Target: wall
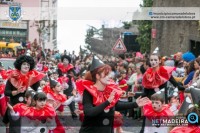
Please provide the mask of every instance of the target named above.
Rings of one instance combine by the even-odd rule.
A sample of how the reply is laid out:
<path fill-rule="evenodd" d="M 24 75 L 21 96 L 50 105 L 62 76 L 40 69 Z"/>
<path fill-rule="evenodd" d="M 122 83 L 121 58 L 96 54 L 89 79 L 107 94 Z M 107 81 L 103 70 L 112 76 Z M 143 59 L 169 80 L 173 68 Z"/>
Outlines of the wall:
<path fill-rule="evenodd" d="M 168 56 L 175 53 L 179 51 L 185 52 L 190 50 L 191 46 L 190 45 L 190 40 L 200 41 L 200 37 L 198 29 L 199 26 L 198 21 L 172 21 L 167 20 L 169 21 L 153 21 L 153 27 L 151 28 L 156 28 L 157 30 L 156 38 L 154 39 L 152 39 L 151 51 L 152 51 L 158 46 L 160 49 L 160 54 L 163 55 L 168 55 Z M 156 7 L 200 7 L 200 1 L 196 0 L 189 0 L 191 1 L 185 0 L 176 0 L 178 1 L 172 0 L 154 0 L 153 6 Z"/>

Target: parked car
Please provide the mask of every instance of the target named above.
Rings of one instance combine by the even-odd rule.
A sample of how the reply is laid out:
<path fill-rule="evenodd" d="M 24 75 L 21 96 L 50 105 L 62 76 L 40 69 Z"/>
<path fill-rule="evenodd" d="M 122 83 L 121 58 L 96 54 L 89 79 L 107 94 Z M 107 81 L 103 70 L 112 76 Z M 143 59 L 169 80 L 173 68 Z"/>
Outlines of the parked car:
<path fill-rule="evenodd" d="M 0 58 L 0 61 L 3 65 L 5 70 L 6 69 L 12 68 L 13 70 L 14 66 L 14 63 L 16 59 L 14 58 Z"/>

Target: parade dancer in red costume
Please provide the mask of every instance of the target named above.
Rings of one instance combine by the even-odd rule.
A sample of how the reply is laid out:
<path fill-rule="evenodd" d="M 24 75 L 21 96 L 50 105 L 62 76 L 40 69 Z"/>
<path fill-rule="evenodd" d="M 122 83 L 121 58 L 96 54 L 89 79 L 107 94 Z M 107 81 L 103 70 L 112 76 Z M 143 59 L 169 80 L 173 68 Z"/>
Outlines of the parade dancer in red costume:
<path fill-rule="evenodd" d="M 24 95 L 28 87 L 30 87 L 34 90 L 37 91 L 37 90 L 39 86 L 39 82 L 44 76 L 45 78 L 45 74 L 39 72 L 35 70 L 34 71 L 35 64 L 34 60 L 31 56 L 23 55 L 19 57 L 18 57 L 15 62 L 14 65 L 16 69 L 11 72 L 10 72 L 7 83 L 6 82 L 5 95 L 10 97 L 10 104 L 13 105 L 20 102 L 25 102 Z"/>
<path fill-rule="evenodd" d="M 35 70 L 34 69 L 35 65 L 35 61 L 34 60 L 31 56 L 23 55 L 21 56 L 19 56 L 14 63 L 16 70 L 13 70 L 9 73 L 8 78 L 5 89 L 5 95 L 9 97 L 10 97 L 10 104 L 13 106 L 18 103 L 25 103 L 25 98 L 24 100 L 25 93 L 28 87 L 30 87 L 34 90 L 37 91 L 37 90 L 39 86 L 39 81 L 46 75 Z M 8 111 L 6 111 L 6 113 L 4 117 L 3 122 L 7 124 L 9 122 Z M 15 122 L 15 123 L 10 122 L 9 128 L 10 126 L 10 133 L 12 129 L 11 129 L 15 124 L 19 124 Z"/>
<path fill-rule="evenodd" d="M 65 55 L 64 54 L 61 58 L 62 63 L 59 63 L 58 65 L 58 69 L 60 69 L 61 70 L 63 74 L 68 74 L 66 73 L 75 67 L 71 64 L 70 65 L 71 61 L 71 58 L 69 56 Z"/>
<path fill-rule="evenodd" d="M 158 53 L 154 52 L 150 57 L 150 61 L 151 67 L 147 69 L 143 76 L 142 84 L 144 88 L 144 93 L 143 95 L 148 97 L 150 98 L 152 94 L 153 94 L 163 88 L 165 88 L 165 103 L 168 103 L 167 97 L 168 92 L 167 91 L 167 81 L 170 81 L 176 88 L 177 86 L 179 90 L 183 91 L 184 89 L 184 87 L 179 85 L 175 80 L 172 75 L 172 71 L 174 70 L 174 67 L 160 66 L 161 60 L 159 57 Z"/>
<path fill-rule="evenodd" d="M 148 98 L 138 98 L 135 103 L 124 103 L 118 102 L 118 100 L 122 94 L 122 90 L 114 83 L 111 83 L 109 78 L 109 74 L 111 70 L 110 66 L 106 65 L 96 57 L 94 55 L 93 59 L 92 64 L 90 68 L 90 71 L 86 77 L 88 80 L 82 81 L 83 97 L 84 118 L 80 131 L 80 133 L 113 133 L 114 111 L 117 110 L 129 109 L 132 108 L 145 105 L 149 100 Z"/>
<path fill-rule="evenodd" d="M 82 123 L 84 119 L 84 115 L 83 108 L 82 99 L 84 88 L 82 84 L 82 81 L 84 80 L 81 79 L 76 82 L 77 90 L 78 94 L 76 95 L 80 95 L 80 99 L 78 103 L 78 109 L 79 119 Z M 123 117 L 120 112 L 116 111 L 114 113 L 114 120 L 113 127 L 115 128 L 116 132 L 117 133 L 121 133 L 123 132 L 121 128 L 121 127 L 123 124 Z"/>
<path fill-rule="evenodd" d="M 154 132 L 161 133 L 167 133 L 169 132 L 169 128 L 165 126 L 161 126 L 161 123 L 159 123 L 159 119 L 162 123 L 162 119 L 168 119 L 173 116 L 174 116 L 173 112 L 172 112 L 167 104 L 164 104 L 165 95 L 164 93 L 164 89 L 162 89 L 151 96 L 151 102 L 150 102 L 143 107 L 144 115 L 146 118 L 145 122 L 144 133 L 150 133 Z M 157 120 L 158 123 L 155 123 L 151 122 Z"/>
<path fill-rule="evenodd" d="M 68 89 L 69 85 L 67 84 L 69 80 L 69 78 L 62 75 L 62 73 L 60 69 L 55 69 L 57 70 L 53 71 L 53 78 L 57 81 L 59 82 L 62 87 L 62 89 L 63 87 L 62 92 L 63 94 L 63 90 L 64 89 Z M 63 115 L 64 111 L 64 105 L 60 105 L 62 106 L 58 106 L 60 107 L 56 110 L 60 112 L 58 113 L 61 115 Z"/>
<path fill-rule="evenodd" d="M 167 96 L 168 92 L 167 85 L 167 81 L 170 81 L 173 85 L 174 87 L 178 87 L 179 91 L 184 91 L 185 88 L 176 82 L 172 75 L 172 71 L 174 70 L 174 67 L 160 66 L 161 60 L 161 59 L 158 54 L 158 48 L 156 48 L 153 53 L 150 57 L 150 61 L 151 67 L 147 69 L 143 76 L 142 83 L 142 84 L 144 88 L 144 92 L 139 94 L 135 94 L 135 97 L 138 97 L 138 95 L 146 96 L 149 98 L 156 92 L 163 88 L 164 88 L 165 94 L 165 104 L 169 103 L 168 102 Z M 143 122 L 143 126 L 144 128 L 145 120 L 145 116 Z M 142 127 L 141 132 L 142 133 L 144 132 L 144 129 Z"/>
<path fill-rule="evenodd" d="M 77 113 L 79 114 L 79 119 L 82 123 L 84 119 L 83 105 L 82 102 L 83 93 L 84 89 L 82 85 L 82 83 L 83 79 L 78 79 L 76 82 L 76 88 L 77 86 L 76 90 L 77 88 L 77 93 L 80 97 L 80 100 L 78 102 L 78 109 Z"/>
<path fill-rule="evenodd" d="M 75 90 L 72 92 L 73 96 L 71 96 L 68 100 L 65 95 L 61 93 L 62 89 L 62 88 L 61 84 L 57 81 L 52 79 L 50 79 L 50 86 L 45 86 L 43 90 L 47 95 L 47 102 L 49 102 L 55 109 L 55 110 L 59 108 L 61 105 L 65 105 L 65 106 L 70 104 L 72 101 L 76 101 L 77 99 L 75 98 L 76 94 L 76 91 Z"/>
<path fill-rule="evenodd" d="M 72 92 L 74 88 L 75 90 L 75 81 L 74 76 L 75 74 L 74 67 L 71 63 L 70 65 L 71 61 L 71 58 L 69 56 L 65 55 L 64 54 L 61 58 L 62 63 L 59 63 L 58 65 L 58 69 L 61 70 L 63 76 L 68 78 L 69 79 L 67 83 L 68 84 L 68 88 L 64 88 L 64 93 L 67 97 L 71 97 L 72 96 Z M 73 119 L 77 118 L 77 116 L 75 112 L 75 102 L 73 101 L 69 106 L 72 116 Z"/>
<path fill-rule="evenodd" d="M 51 130 L 55 128 L 56 127 L 55 118 L 55 114 L 54 108 L 53 108 L 47 104 L 46 103 L 46 96 L 43 92 L 39 92 L 37 93 L 32 90 L 28 90 L 27 92 L 26 90 L 25 98 L 27 103 L 26 104 L 22 103 L 19 103 L 12 107 L 9 103 L 8 105 L 12 118 L 15 121 L 19 119 L 20 121 L 20 127 L 14 127 L 19 129 L 14 132 L 16 133 L 37 133 L 35 132 L 42 133 L 49 133 L 49 130 Z"/>
<path fill-rule="evenodd" d="M 34 95 L 33 100 L 34 101 L 31 108 L 30 106 L 22 115 L 24 116 L 22 120 L 21 131 L 22 129 L 23 133 L 48 133 L 52 130 L 56 128 L 56 123 L 55 119 L 56 113 L 53 107 L 47 104 L 46 102 L 47 98 L 45 93 L 41 92 L 38 92 Z"/>
<path fill-rule="evenodd" d="M 198 126 L 188 126 L 190 127 L 186 126 L 188 127 L 180 126 L 182 127 L 176 127 L 171 130 L 170 133 L 200 133 L 200 127 Z M 199 113 L 198 115 L 200 115 Z"/>
<path fill-rule="evenodd" d="M 61 85 L 58 81 L 51 79 L 50 80 L 50 86 L 51 87 L 47 86 L 42 90 L 47 94 L 47 103 L 51 104 L 51 106 L 53 106 L 55 110 L 59 109 L 60 106 L 65 106 L 69 105 L 72 101 L 76 101 L 75 94 L 76 96 L 76 91 L 73 91 L 73 96 L 71 96 L 68 100 L 65 95 L 60 92 L 63 90 Z M 57 116 L 56 117 L 57 128 L 52 132 L 57 133 L 65 133 L 65 131 Z M 62 117 L 64 117 L 63 115 Z"/>
<path fill-rule="evenodd" d="M 60 73 L 63 73 L 59 70 L 61 69 L 55 69 L 57 70 L 53 71 L 53 78 L 60 83 L 63 88 L 64 89 L 68 89 L 69 85 L 67 83 L 69 82 L 69 78 L 64 76 Z"/>
<path fill-rule="evenodd" d="M 1 117 L 4 116 L 5 112 L 6 112 L 7 104 L 7 100 L 9 100 L 5 97 L 4 93 L 5 89 L 5 86 L 3 78 L 2 78 L 0 74 L 0 115 Z"/>
<path fill-rule="evenodd" d="M 22 119 L 25 117 L 23 116 L 25 111 L 31 106 L 33 96 L 37 93 L 34 90 L 30 89 L 28 89 L 25 94 L 25 99 L 26 103 L 19 103 L 13 106 L 13 108 L 8 102 L 9 113 L 12 118 L 13 121 L 14 119 L 14 122 L 18 122 L 19 124 L 19 126 L 16 126 L 13 132 L 15 131 L 15 133 L 23 133 L 23 131 L 21 129 L 21 119 Z"/>

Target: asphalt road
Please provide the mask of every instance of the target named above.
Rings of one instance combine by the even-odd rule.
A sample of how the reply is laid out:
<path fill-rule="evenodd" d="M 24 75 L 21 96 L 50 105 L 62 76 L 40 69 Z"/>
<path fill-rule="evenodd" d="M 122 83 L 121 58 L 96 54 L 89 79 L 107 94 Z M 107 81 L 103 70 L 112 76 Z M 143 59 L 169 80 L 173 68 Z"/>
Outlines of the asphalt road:
<path fill-rule="evenodd" d="M 64 113 L 65 117 L 67 117 L 67 119 L 65 118 L 61 118 L 61 124 L 62 122 L 65 127 L 66 131 L 66 133 L 78 133 L 80 128 L 81 122 L 78 120 L 80 119 L 74 120 L 72 118 L 68 107 L 66 107 Z M 142 121 L 134 120 L 130 118 L 124 117 L 124 122 L 122 127 L 123 131 L 123 133 L 139 133 L 140 129 L 141 129 Z M 2 122 L 2 118 L 0 118 L 0 133 L 6 133 L 6 129 L 4 124 Z"/>
<path fill-rule="evenodd" d="M 139 133 L 141 128 L 142 122 L 142 120 L 138 121 L 140 120 L 134 120 L 130 118 L 124 117 L 124 120 L 123 118 L 124 122 L 122 128 L 123 129 L 123 133 Z M 80 128 L 80 127 L 75 126 L 77 125 L 81 125 L 80 121 L 78 120 L 73 120 L 71 116 L 70 116 L 70 112 L 68 107 L 66 107 L 65 110 L 65 115 L 69 116 L 67 119 L 67 121 L 63 122 L 68 124 L 65 124 L 70 126 L 67 126 L 66 131 L 68 133 L 78 133 Z"/>

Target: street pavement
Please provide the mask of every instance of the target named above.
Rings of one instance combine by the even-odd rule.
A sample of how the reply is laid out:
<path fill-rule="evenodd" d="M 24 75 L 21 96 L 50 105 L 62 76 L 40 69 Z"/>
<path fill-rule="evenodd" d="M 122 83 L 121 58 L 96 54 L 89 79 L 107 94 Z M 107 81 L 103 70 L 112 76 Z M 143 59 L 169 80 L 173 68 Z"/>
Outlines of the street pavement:
<path fill-rule="evenodd" d="M 69 106 L 65 107 L 64 116 L 68 118 L 67 119 L 65 118 L 60 117 L 62 118 L 60 118 L 61 122 L 65 127 L 66 133 L 79 133 L 79 131 L 81 123 L 79 120 L 80 119 L 74 120 L 72 119 L 71 114 L 68 107 Z M 130 118 L 124 117 L 124 122 L 122 127 L 123 131 L 123 133 L 139 133 L 140 129 L 141 129 L 142 121 L 134 120 Z M 2 119 L 1 117 L 0 126 L 0 133 L 6 133 L 6 130 L 4 124 L 2 123 Z"/>
<path fill-rule="evenodd" d="M 140 121 L 131 119 L 129 118 L 124 117 L 124 123 L 122 127 L 123 131 L 123 133 L 139 133 L 141 128 L 142 123 L 141 119 Z M 71 127 L 73 126 L 67 126 L 66 131 L 66 133 L 78 133 L 80 128 L 80 127 L 75 126 Z M 76 125 L 80 125 L 81 124 L 79 120 L 73 120 L 73 119 L 69 117 L 67 121 L 68 121 L 68 123 L 72 124 L 72 123 Z"/>
<path fill-rule="evenodd" d="M 123 131 L 123 133 L 139 133 L 142 125 L 142 120 L 133 120 L 132 118 L 124 117 L 123 120 L 124 122 L 122 127 Z M 80 121 L 77 119 L 78 120 L 73 120 L 70 114 L 69 108 L 67 106 L 65 109 L 65 115 L 70 116 L 67 118 L 67 122 L 64 122 L 63 125 L 67 125 L 64 123 L 69 123 L 69 126 L 67 126 L 66 131 L 66 133 L 78 133 L 80 128 L 80 127 L 75 126 L 77 125 L 81 125 Z"/>

